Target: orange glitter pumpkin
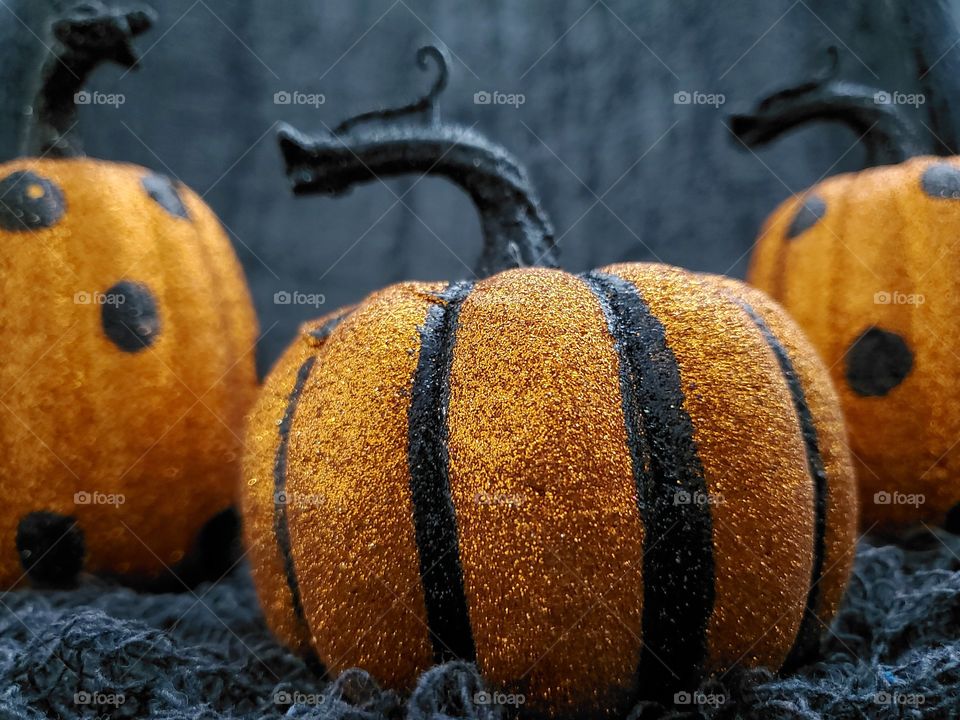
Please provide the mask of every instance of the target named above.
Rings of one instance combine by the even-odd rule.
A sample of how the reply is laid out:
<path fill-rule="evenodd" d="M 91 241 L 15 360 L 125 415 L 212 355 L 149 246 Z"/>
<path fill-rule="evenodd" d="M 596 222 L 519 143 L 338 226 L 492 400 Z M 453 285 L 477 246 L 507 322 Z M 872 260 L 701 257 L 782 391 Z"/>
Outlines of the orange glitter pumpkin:
<path fill-rule="evenodd" d="M 863 525 L 891 527 L 920 522 L 942 523 L 960 532 L 960 413 L 954 396 L 960 376 L 960 361 L 955 350 L 960 331 L 956 270 L 960 265 L 960 161 L 956 158 L 906 157 L 917 151 L 894 104 L 873 103 L 874 91 L 827 78 L 799 89 L 783 91 L 762 103 L 756 115 L 737 118 L 735 126 L 746 143 L 754 145 L 770 141 L 793 126 L 824 116 L 850 120 L 863 134 L 874 161 L 896 164 L 831 177 L 780 205 L 764 224 L 749 266 L 748 280 L 783 304 L 801 326 L 830 369 L 844 409 L 859 482 Z"/>
<path fill-rule="evenodd" d="M 224 512 L 234 501 L 241 447 L 240 426 L 257 387 L 252 356 L 257 323 L 240 266 L 214 214 L 194 192 L 147 169 L 83 158 L 67 131 L 74 124 L 72 99 L 89 72 L 104 58 L 134 64 L 131 39 L 150 25 L 150 15 L 109 10 L 94 3 L 58 20 L 54 27 L 61 49 L 50 59 L 36 107 L 31 151 L 43 157 L 26 157 L 0 165 L 0 410 L 0 476 L 3 480 L 5 508 L 0 517 L 0 582 L 5 589 L 28 578 L 39 584 L 69 584 L 81 569 L 151 583 L 174 574 L 190 583 L 203 573 L 204 552 L 225 553 L 217 534 L 232 524 Z"/>
<path fill-rule="evenodd" d="M 355 306 L 307 325 L 270 374 L 248 421 L 242 509 L 253 574 L 268 622 L 284 643 L 315 654 L 331 673 L 360 665 L 389 686 L 407 690 L 432 663 L 455 659 L 472 660 L 489 683 L 523 705 L 522 715 L 621 715 L 640 697 L 667 698 L 737 664 L 778 668 L 808 657 L 842 597 L 853 554 L 856 504 L 841 415 L 825 371 L 790 319 L 761 293 L 732 280 L 696 275 L 664 265 L 622 264 L 579 276 L 535 264 L 553 265 L 552 231 L 519 166 L 506 152 L 464 128 L 408 123 L 385 129 L 365 121 L 339 134 L 310 141 L 288 128 L 281 138 L 296 191 L 340 193 L 357 181 L 421 168 L 450 178 L 469 191 L 480 210 L 487 243 L 476 281 L 394 284 Z"/>

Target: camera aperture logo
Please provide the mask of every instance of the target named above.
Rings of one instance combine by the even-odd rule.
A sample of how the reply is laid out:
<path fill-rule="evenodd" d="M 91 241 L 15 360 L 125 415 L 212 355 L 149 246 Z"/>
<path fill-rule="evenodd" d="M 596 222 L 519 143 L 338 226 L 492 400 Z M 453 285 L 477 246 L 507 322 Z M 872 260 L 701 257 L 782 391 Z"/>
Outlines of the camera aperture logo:
<path fill-rule="evenodd" d="M 326 103 L 325 95 L 321 93 L 313 93 L 294 90 L 290 91 L 284 90 L 274 92 L 273 101 L 275 105 L 283 105 L 306 106 L 317 108 Z"/>
<path fill-rule="evenodd" d="M 474 94 L 473 99 L 475 105 L 505 105 L 517 108 L 525 104 L 525 95 L 521 93 L 506 93 L 499 91 L 479 91 Z"/>
<path fill-rule="evenodd" d="M 125 94 L 119 93 L 106 93 L 98 91 L 91 91 L 83 90 L 74 94 L 74 103 L 77 105 L 88 105 L 109 106 L 114 108 L 118 108 L 126 102 Z"/>
<path fill-rule="evenodd" d="M 274 293 L 273 299 L 275 305 L 303 305 L 318 308 L 325 304 L 325 295 L 320 293 L 306 293 L 298 291 L 289 291 L 283 290 Z"/>
<path fill-rule="evenodd" d="M 925 304 L 925 295 L 921 294 L 910 294 L 897 291 L 878 291 L 873 295 L 874 304 L 881 305 L 913 305 L 918 306 Z"/>
<path fill-rule="evenodd" d="M 673 101 L 675 105 L 703 105 L 718 108 L 726 103 L 726 96 L 722 93 L 708 93 L 697 90 L 681 90 L 674 94 Z"/>

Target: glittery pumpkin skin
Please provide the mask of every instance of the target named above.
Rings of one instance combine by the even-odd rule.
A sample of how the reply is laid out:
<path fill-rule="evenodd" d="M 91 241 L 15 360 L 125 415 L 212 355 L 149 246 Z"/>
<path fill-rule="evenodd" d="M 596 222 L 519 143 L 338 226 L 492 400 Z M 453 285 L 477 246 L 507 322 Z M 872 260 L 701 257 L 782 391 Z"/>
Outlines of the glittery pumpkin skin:
<path fill-rule="evenodd" d="M 305 621 L 298 615 L 289 585 L 285 582 L 275 583 L 276 578 L 286 576 L 284 554 L 276 538 L 277 504 L 289 501 L 285 494 L 281 496 L 275 486 L 276 473 L 284 473 L 288 457 L 281 448 L 285 441 L 289 448 L 289 435 L 286 428 L 297 408 L 299 394 L 305 381 L 297 381 L 312 370 L 318 352 L 326 340 L 324 329 L 332 322 L 346 315 L 350 309 L 345 308 L 301 327 L 298 339 L 279 359 L 270 374 L 271 381 L 264 386 L 247 419 L 245 466 L 245 486 L 240 498 L 245 542 L 250 552 L 260 560 L 251 567 L 262 608 L 271 630 L 284 644 L 301 652 L 308 650 L 310 640 Z"/>
<path fill-rule="evenodd" d="M 581 707 L 583 712 L 595 712 L 601 705 L 623 709 L 628 705 L 637 667 L 643 597 L 642 559 L 643 535 L 632 478 L 618 384 L 617 359 L 596 301 L 581 279 L 558 271 L 508 271 L 478 283 L 462 308 L 450 381 L 449 439 L 452 493 L 460 536 L 460 555 L 479 668 L 493 685 L 529 696 L 550 707 Z M 589 695 L 603 691 L 596 705 Z"/>
<path fill-rule="evenodd" d="M 829 377 L 829 372 L 804 334 L 783 309 L 762 292 L 741 282 L 720 276 L 707 276 L 709 280 L 720 285 L 722 290 L 746 301 L 762 318 L 786 350 L 802 386 L 804 395 L 815 423 L 818 446 L 828 482 L 826 495 L 824 549 L 822 578 L 816 588 L 817 595 L 814 611 L 823 625 L 818 624 L 818 629 L 828 624 L 838 610 L 853 564 L 859 506 L 854 477 L 854 467 L 848 447 L 847 432 L 837 393 Z"/>
<path fill-rule="evenodd" d="M 7 509 L 0 518 L 0 582 L 5 588 L 25 578 L 15 545 L 18 521 L 32 511 L 48 511 L 76 518 L 86 544 L 85 570 L 149 577 L 182 559 L 207 519 L 233 504 L 240 460 L 242 420 L 256 389 L 253 355 L 257 323 L 240 266 L 215 216 L 197 195 L 179 185 L 174 188 L 188 217 L 175 216 L 147 193 L 143 180 L 155 176 L 145 168 L 86 159 L 25 159 L 0 166 L 0 181 L 3 185 L 0 266 L 0 467 Z M 104 504 L 108 496 L 122 496 L 122 505 Z M 123 304 L 111 295 L 125 292 Z"/>
<path fill-rule="evenodd" d="M 686 408 L 694 424 L 696 442 L 705 473 L 713 527 L 716 599 L 708 631 L 711 669 L 726 669 L 740 658 L 750 666 L 779 667 L 797 635 L 811 573 L 814 499 L 803 448 L 789 394 L 772 354 L 741 309 L 720 293 L 697 287 L 686 272 L 651 271 L 641 265 L 621 265 L 605 269 L 637 283 L 656 315 L 665 319 L 669 343 L 680 365 Z"/>
<path fill-rule="evenodd" d="M 956 268 L 960 265 L 960 249 L 955 241 L 960 228 L 960 196 L 951 189 L 960 177 L 960 160 L 939 158 L 915 158 L 902 164 L 829 178 L 806 193 L 820 198 L 825 208 L 822 218 L 791 238 L 787 235 L 803 199 L 794 197 L 779 207 L 766 223 L 751 262 L 748 280 L 782 303 L 801 326 L 830 369 L 845 414 L 857 472 L 863 527 L 894 527 L 918 522 L 941 523 L 960 500 L 960 445 L 960 417 L 954 397 L 960 370 L 957 354 Z"/>
<path fill-rule="evenodd" d="M 779 668 L 795 648 L 800 627 L 828 625 L 847 580 L 856 520 L 852 472 L 838 409 L 824 369 L 783 311 L 760 293 L 734 281 L 698 276 L 663 265 L 615 265 L 584 277 L 546 269 L 510 270 L 473 284 L 393 286 L 368 298 L 339 323 L 319 347 L 297 342 L 269 377 L 249 424 L 244 507 L 254 575 L 269 621 L 280 638 L 302 649 L 306 641 L 333 674 L 358 664 L 392 687 L 408 690 L 432 663 L 458 655 L 474 661 L 493 687 L 526 696 L 523 712 L 548 716 L 623 715 L 637 698 L 660 695 L 649 652 L 680 659 L 675 640 L 698 662 L 675 670 L 689 680 L 739 664 Z M 795 396 L 767 339 L 743 307 L 748 303 L 793 361 L 824 464 L 823 538 L 816 538 L 817 498 Z M 617 300 L 635 296 L 648 309 L 647 328 L 666 345 L 644 359 Z M 288 417 L 285 475 L 290 561 L 278 549 L 275 460 Z M 660 594 L 649 583 L 670 583 L 677 576 L 710 579 L 710 590 L 687 586 L 700 600 Z M 677 478 L 702 481 L 706 496 L 690 498 L 661 477 L 675 459 L 688 465 Z M 287 416 L 298 370 L 313 352 L 316 359 L 300 389 L 295 413 Z M 634 385 L 653 394 L 650 405 L 624 404 Z M 650 525 L 656 512 L 677 513 L 683 527 Z M 304 620 L 297 620 L 290 606 L 294 591 L 302 600 Z M 818 546 L 826 562 L 811 594 Z M 684 447 L 697 455 L 682 461 L 671 449 Z M 707 522 L 702 538 L 687 520 Z M 678 418 L 677 426 L 656 427 L 661 418 Z"/>

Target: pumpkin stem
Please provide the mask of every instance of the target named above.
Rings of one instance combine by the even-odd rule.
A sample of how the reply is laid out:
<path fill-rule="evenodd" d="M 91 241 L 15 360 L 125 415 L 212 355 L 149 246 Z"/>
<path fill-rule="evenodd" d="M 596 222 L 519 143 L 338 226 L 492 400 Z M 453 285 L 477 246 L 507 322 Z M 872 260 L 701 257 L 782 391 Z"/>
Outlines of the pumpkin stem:
<path fill-rule="evenodd" d="M 88 102 L 82 88 L 89 75 L 99 64 L 110 61 L 131 69 L 136 67 L 139 58 L 132 44 L 133 38 L 148 30 L 156 20 L 155 11 L 145 6 L 109 7 L 99 0 L 90 0 L 72 6 L 52 22 L 52 30 L 56 46 L 40 70 L 39 89 L 32 103 L 32 123 L 28 126 L 22 149 L 23 154 L 34 156 L 70 157 L 83 155 L 81 142 L 73 130 L 77 122 L 77 104 Z"/>
<path fill-rule="evenodd" d="M 846 124 L 860 136 L 868 151 L 868 161 L 870 165 L 896 164 L 912 157 L 929 153 L 914 122 L 904 113 L 903 106 L 891 102 L 888 94 L 868 86 L 837 79 L 838 55 L 836 47 L 829 47 L 828 52 L 828 66 L 813 80 L 775 92 L 760 101 L 753 113 L 732 116 L 730 128 L 736 137 L 749 148 L 759 147 L 769 143 L 793 128 L 818 120 L 834 121 Z"/>
<path fill-rule="evenodd" d="M 333 129 L 310 137 L 283 123 L 277 135 L 294 193 L 336 196 L 348 192 L 354 185 L 390 176 L 418 173 L 444 176 L 469 194 L 479 212 L 485 245 L 474 272 L 482 278 L 507 269 L 528 266 L 557 267 L 553 228 L 533 190 L 524 167 L 506 150 L 470 128 L 440 122 L 437 101 L 448 80 L 448 63 L 442 51 L 432 45 L 419 49 L 416 60 L 422 69 L 430 57 L 437 65 L 440 73 L 429 93 L 416 102 L 398 108 L 364 113 L 345 120 Z"/>

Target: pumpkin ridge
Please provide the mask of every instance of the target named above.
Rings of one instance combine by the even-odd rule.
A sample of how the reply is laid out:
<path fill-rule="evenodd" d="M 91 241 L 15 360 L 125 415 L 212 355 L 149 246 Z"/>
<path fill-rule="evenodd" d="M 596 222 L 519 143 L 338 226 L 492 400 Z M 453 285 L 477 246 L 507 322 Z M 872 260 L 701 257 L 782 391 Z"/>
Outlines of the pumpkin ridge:
<path fill-rule="evenodd" d="M 817 428 L 800 378 L 786 349 L 764 320 L 748 302 L 724 290 L 724 294 L 739 306 L 754 324 L 775 356 L 791 395 L 807 457 L 808 470 L 814 489 L 814 526 L 812 571 L 804 614 L 793 645 L 784 662 L 786 668 L 795 667 L 811 654 L 819 640 L 819 622 L 816 612 L 819 602 L 819 585 L 823 577 L 825 557 L 826 513 L 829 486 L 825 466 L 820 449 Z"/>
<path fill-rule="evenodd" d="M 706 497 L 707 489 L 704 471 L 693 437 L 693 423 L 684 409 L 679 367 L 667 340 L 662 322 L 654 316 L 637 288 L 618 276 L 596 271 L 581 276 L 599 302 L 619 359 L 620 384 L 638 504 L 645 529 L 643 558 L 644 600 L 642 630 L 643 644 L 637 674 L 653 695 L 669 697 L 678 690 L 694 686 L 707 658 L 706 633 L 715 598 L 712 523 L 709 503 L 676 503 L 676 492 L 683 491 Z M 680 540 L 665 541 L 675 528 L 684 535 Z"/>
<path fill-rule="evenodd" d="M 290 430 L 300 397 L 316 361 L 316 356 L 310 356 L 300 366 L 278 429 L 279 443 L 276 449 L 273 474 L 274 484 L 274 534 L 283 559 L 286 582 L 290 590 L 294 614 L 299 622 L 306 628 L 308 624 L 305 618 L 299 585 L 292 553 L 287 511 L 286 484 L 289 437 Z"/>
<path fill-rule="evenodd" d="M 457 525 L 450 489 L 448 434 L 446 423 L 450 394 L 450 376 L 460 308 L 473 289 L 473 282 L 450 283 L 441 297 L 442 301 L 430 305 L 424 322 L 420 329 L 421 347 L 412 387 L 408 415 L 408 459 L 414 525 L 426 611 L 435 661 L 439 663 L 455 659 L 476 660 L 476 649 L 470 622 L 460 558 Z"/>

